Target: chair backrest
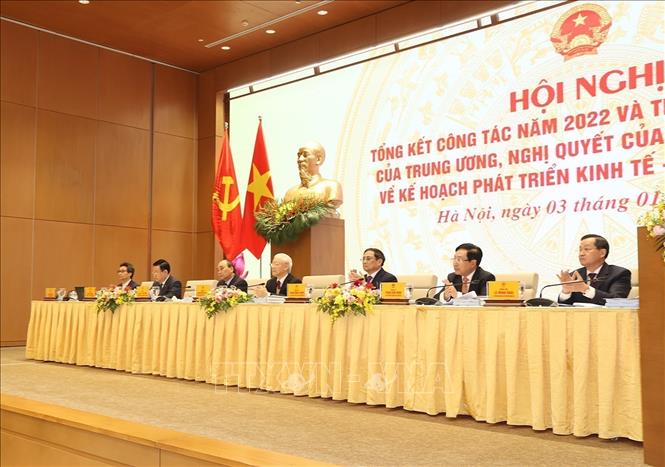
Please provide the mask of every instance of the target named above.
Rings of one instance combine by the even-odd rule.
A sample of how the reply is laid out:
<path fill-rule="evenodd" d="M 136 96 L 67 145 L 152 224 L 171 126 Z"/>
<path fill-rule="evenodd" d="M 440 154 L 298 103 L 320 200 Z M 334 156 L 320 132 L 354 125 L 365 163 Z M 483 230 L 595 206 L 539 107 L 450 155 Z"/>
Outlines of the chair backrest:
<path fill-rule="evenodd" d="M 183 292 L 183 296 L 189 296 L 196 297 L 196 290 L 197 286 L 203 285 L 207 285 L 212 291 L 217 285 L 218 281 L 210 279 L 211 280 L 188 280 L 186 284 L 185 289 Z"/>
<path fill-rule="evenodd" d="M 631 269 L 631 289 L 628 298 L 635 298 L 639 297 L 639 276 L 638 269 Z"/>
<path fill-rule="evenodd" d="M 207 285 L 213 288 L 217 286 L 218 281 L 213 279 L 208 279 L 206 280 L 188 280 L 186 284 L 186 287 L 194 287 L 201 285 Z"/>
<path fill-rule="evenodd" d="M 412 298 L 415 299 L 421 298 L 426 296 L 427 292 L 431 287 L 435 287 L 437 284 L 437 276 L 433 274 L 415 274 L 411 275 L 398 275 L 398 281 L 406 284 L 410 284 L 413 288 L 413 294 Z M 437 293 L 434 290 L 432 294 Z"/>
<path fill-rule="evenodd" d="M 323 290 L 330 286 L 330 284 L 335 283 L 340 284 L 346 282 L 345 276 L 340 274 L 341 275 L 322 275 L 306 276 L 302 279 L 303 284 L 310 285 L 313 287 L 312 298 L 317 298 L 323 295 Z"/>
<path fill-rule="evenodd" d="M 258 277 L 248 277 L 245 279 L 249 287 L 257 284 L 265 283 L 264 284 L 270 279 L 270 277 L 266 278 Z M 251 292 L 252 289 L 247 289 Z"/>
<path fill-rule="evenodd" d="M 509 273 L 499 273 L 495 274 L 497 281 L 518 281 L 524 284 L 524 294 L 523 299 L 526 300 L 536 297 L 538 294 L 538 289 L 539 275 L 535 272 L 513 272 Z"/>

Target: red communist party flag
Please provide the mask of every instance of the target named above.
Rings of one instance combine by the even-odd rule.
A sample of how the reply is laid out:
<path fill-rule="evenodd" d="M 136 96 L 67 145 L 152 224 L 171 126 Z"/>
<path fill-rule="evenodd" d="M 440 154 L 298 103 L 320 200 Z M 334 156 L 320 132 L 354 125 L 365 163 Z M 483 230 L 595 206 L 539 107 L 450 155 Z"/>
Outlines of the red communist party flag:
<path fill-rule="evenodd" d="M 237 256 L 243 249 L 240 236 L 242 225 L 241 210 L 239 200 L 239 194 L 232 156 L 229 144 L 228 129 L 225 130 L 220 156 L 217 169 L 212 198 L 212 221 L 213 229 L 223 251 L 225 258 L 231 260 Z"/>
<path fill-rule="evenodd" d="M 266 245 L 266 240 L 257 233 L 255 229 L 255 214 L 265 203 L 268 199 L 274 199 L 274 195 L 270 171 L 263 133 L 261 120 L 260 119 L 256 137 L 252 162 L 250 170 L 245 200 L 243 217 L 242 236 L 245 246 L 258 260 Z"/>

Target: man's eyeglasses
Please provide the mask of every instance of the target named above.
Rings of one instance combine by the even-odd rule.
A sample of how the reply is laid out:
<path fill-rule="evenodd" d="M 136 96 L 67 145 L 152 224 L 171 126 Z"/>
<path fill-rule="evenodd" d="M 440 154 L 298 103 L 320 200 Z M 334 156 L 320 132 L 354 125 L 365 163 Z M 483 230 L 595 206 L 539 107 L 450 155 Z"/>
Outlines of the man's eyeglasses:
<path fill-rule="evenodd" d="M 458 263 L 470 261 L 468 259 L 457 257 L 453 257 L 449 259 L 454 263 Z"/>

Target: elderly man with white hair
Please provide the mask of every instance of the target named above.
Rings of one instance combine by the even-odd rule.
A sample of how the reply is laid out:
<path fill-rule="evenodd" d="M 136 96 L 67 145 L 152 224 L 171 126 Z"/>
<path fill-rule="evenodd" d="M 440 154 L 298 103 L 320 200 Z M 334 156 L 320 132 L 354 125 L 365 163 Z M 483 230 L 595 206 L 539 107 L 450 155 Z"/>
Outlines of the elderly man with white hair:
<path fill-rule="evenodd" d="M 290 256 L 283 253 L 279 253 L 274 255 L 271 265 L 271 272 L 273 277 L 267 282 L 265 288 L 270 294 L 287 296 L 287 284 L 292 283 L 302 283 L 301 279 L 294 276 L 291 273 L 293 262 Z"/>

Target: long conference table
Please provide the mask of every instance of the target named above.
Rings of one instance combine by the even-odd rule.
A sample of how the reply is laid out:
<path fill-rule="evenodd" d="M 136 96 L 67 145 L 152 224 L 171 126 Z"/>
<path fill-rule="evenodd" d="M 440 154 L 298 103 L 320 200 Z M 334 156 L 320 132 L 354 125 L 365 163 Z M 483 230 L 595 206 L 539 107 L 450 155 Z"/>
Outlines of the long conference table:
<path fill-rule="evenodd" d="M 150 374 L 222 385 L 383 406 L 452 417 L 465 413 L 480 421 L 530 426 L 535 430 L 552 429 L 554 433 L 581 436 L 597 434 L 602 438 L 624 437 L 642 441 L 638 314 L 636 309 L 376 306 L 371 315 L 345 317 L 332 324 L 329 316 L 306 304 L 245 304 L 209 319 L 197 303 L 132 303 L 112 312 L 96 313 L 94 303 L 33 301 L 25 354 L 31 359 L 114 369 L 139 374 Z"/>

